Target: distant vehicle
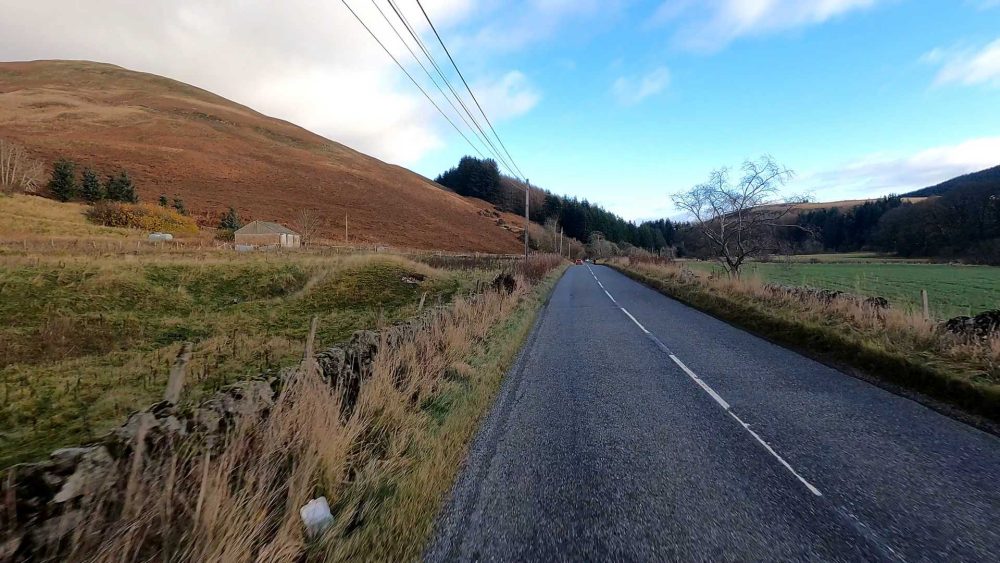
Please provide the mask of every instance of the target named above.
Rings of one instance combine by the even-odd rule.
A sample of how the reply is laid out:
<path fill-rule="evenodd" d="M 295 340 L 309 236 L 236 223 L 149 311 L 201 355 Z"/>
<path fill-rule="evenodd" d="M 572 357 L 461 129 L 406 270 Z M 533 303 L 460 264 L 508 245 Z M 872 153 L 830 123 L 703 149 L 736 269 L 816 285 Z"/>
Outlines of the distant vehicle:
<path fill-rule="evenodd" d="M 585 262 L 581 259 L 576 259 L 575 262 L 576 265 L 583 265 L 584 263 Z"/>

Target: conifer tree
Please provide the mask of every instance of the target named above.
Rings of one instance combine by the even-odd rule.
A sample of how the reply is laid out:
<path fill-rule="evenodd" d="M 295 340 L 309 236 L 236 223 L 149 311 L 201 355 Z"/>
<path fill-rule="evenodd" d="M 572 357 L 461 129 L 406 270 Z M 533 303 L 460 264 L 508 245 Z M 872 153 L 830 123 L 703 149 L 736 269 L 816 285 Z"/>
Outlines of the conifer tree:
<path fill-rule="evenodd" d="M 105 199 L 113 201 L 119 201 L 119 196 L 117 192 L 117 181 L 115 176 L 108 175 L 104 183 L 104 195 Z"/>
<path fill-rule="evenodd" d="M 48 186 L 54 196 L 59 200 L 65 202 L 73 198 L 77 193 L 77 183 L 75 175 L 75 164 L 68 160 L 62 159 L 55 163 L 52 176 Z"/>
<path fill-rule="evenodd" d="M 176 211 L 182 215 L 187 215 L 187 211 L 185 206 L 183 200 L 176 196 L 173 198 L 173 202 L 172 206 Z"/>
<path fill-rule="evenodd" d="M 108 177 L 106 186 L 107 198 L 114 201 L 119 201 L 127 203 L 138 203 L 138 198 L 134 184 L 126 171 L 122 170 L 118 175 Z"/>
<path fill-rule="evenodd" d="M 122 169 L 117 178 L 118 187 L 120 198 L 119 200 L 128 203 L 138 203 L 138 196 L 134 184 L 126 171 Z"/>
<path fill-rule="evenodd" d="M 234 231 L 240 229 L 243 225 L 243 224 L 239 216 L 233 207 L 230 207 L 227 212 L 222 218 L 219 225 L 219 229 L 223 230 Z"/>
<path fill-rule="evenodd" d="M 105 197 L 104 190 L 98 177 L 92 168 L 86 167 L 83 172 L 82 176 L 80 194 L 83 199 L 89 203 L 95 203 Z"/>
<path fill-rule="evenodd" d="M 164 207 L 168 207 L 169 203 L 167 196 L 165 194 L 161 194 L 159 197 L 158 202 L 159 206 Z"/>

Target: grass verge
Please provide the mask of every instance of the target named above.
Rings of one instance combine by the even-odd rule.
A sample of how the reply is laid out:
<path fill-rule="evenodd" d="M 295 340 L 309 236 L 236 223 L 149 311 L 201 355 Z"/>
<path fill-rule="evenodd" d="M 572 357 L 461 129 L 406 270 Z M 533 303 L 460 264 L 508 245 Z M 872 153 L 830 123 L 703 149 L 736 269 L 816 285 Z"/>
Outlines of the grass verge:
<path fill-rule="evenodd" d="M 329 560 L 409 561 L 419 560 L 433 532 L 439 511 L 457 475 L 470 443 L 499 391 L 502 381 L 532 328 L 538 313 L 565 269 L 561 267 L 543 279 L 507 318 L 491 330 L 482 347 L 466 361 L 452 367 L 454 377 L 449 378 L 436 398 L 424 406 L 427 417 L 424 428 L 413 443 L 414 458 L 412 467 L 392 486 L 394 493 L 373 517 L 372 524 L 361 530 L 346 542 L 332 545 Z"/>
<path fill-rule="evenodd" d="M 637 264 L 620 261 L 608 264 L 624 274 L 675 299 L 734 325 L 829 364 L 855 369 L 876 380 L 916 392 L 996 423 L 1000 421 L 1000 337 L 985 341 L 942 334 L 933 324 L 905 311 L 875 312 L 853 302 L 825 302 L 769 293 L 757 279 L 732 280 L 698 277 L 677 267 Z"/>
<path fill-rule="evenodd" d="M 65 560 L 117 561 L 122 559 L 189 561 L 310 560 L 418 560 L 432 531 L 436 516 L 480 420 L 489 407 L 509 366 L 532 326 L 536 314 L 566 265 L 556 256 L 533 258 L 536 267 L 519 267 L 514 292 L 490 291 L 471 297 L 457 294 L 450 304 L 425 313 L 419 329 L 384 337 L 353 407 L 344 411 L 341 390 L 318 377 L 309 363 L 289 372 L 266 416 L 241 418 L 219 446 L 206 449 L 198 434 L 176 443 L 160 443 L 160 454 L 143 454 L 145 435 L 140 432 L 130 457 L 121 459 L 115 486 L 76 505 L 82 521 L 62 555 Z M 317 496 L 327 497 L 335 519 L 319 538 L 307 538 L 298 509 Z"/>

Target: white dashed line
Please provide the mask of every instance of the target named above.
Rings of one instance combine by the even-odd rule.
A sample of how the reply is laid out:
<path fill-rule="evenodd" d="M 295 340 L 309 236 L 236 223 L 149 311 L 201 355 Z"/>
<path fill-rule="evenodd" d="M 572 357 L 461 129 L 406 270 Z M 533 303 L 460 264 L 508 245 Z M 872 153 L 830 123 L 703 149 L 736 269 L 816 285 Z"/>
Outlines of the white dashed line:
<path fill-rule="evenodd" d="M 646 334 L 650 334 L 650 332 L 631 315 L 626 309 L 622 307 L 621 310 L 623 312 Z"/>
<path fill-rule="evenodd" d="M 750 429 L 749 425 L 741 420 L 735 413 L 729 411 L 730 415 L 748 432 L 790 472 L 812 492 L 815 496 L 822 496 L 821 492 L 815 487 L 795 471 L 788 462 L 781 457 L 777 452 L 754 431 Z"/>
<path fill-rule="evenodd" d="M 657 345 L 667 353 L 672 361 L 679 367 L 714 400 L 727 412 L 776 459 L 814 495 L 821 497 L 822 493 L 814 486 L 805 479 L 765 441 L 731 410 L 731 405 L 717 393 L 694 372 L 689 368 L 676 356 L 669 352 L 668 348 L 654 335 L 648 330 L 628 311 L 623 307 L 619 306 L 620 310 L 626 314 L 644 333 L 652 338 Z M 613 303 L 617 306 L 617 301 L 604 286 L 588 264 L 588 269 L 601 288 Z"/>
<path fill-rule="evenodd" d="M 702 380 L 677 357 L 672 354 L 669 357 L 691 378 L 717 402 L 724 410 L 729 411 L 730 407 L 729 403 L 720 396 L 707 384 Z"/>

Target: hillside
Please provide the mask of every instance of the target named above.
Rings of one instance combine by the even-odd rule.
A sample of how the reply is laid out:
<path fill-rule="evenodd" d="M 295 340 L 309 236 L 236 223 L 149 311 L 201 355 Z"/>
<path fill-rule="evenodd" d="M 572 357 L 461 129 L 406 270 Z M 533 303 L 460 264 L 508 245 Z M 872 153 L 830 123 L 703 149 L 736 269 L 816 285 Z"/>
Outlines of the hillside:
<path fill-rule="evenodd" d="M 943 195 L 952 190 L 965 187 L 974 186 L 996 187 L 1000 186 L 1000 165 L 981 171 L 960 176 L 936 185 L 905 194 L 906 197 L 926 197 Z"/>
<path fill-rule="evenodd" d="M 404 168 L 385 163 L 284 121 L 275 119 L 201 89 L 169 79 L 101 63 L 73 61 L 0 62 L 0 136 L 20 142 L 48 165 L 59 158 L 68 158 L 106 174 L 125 168 L 135 178 L 142 200 L 153 201 L 161 194 L 181 197 L 192 214 L 212 216 L 233 205 L 244 218 L 292 222 L 303 207 L 314 209 L 322 217 L 322 235 L 342 241 L 345 212 L 348 216 L 351 242 L 379 243 L 403 247 L 457 251 L 516 252 L 521 248 L 516 233 L 496 223 L 484 210 L 490 208 L 485 202 L 463 198 Z"/>

